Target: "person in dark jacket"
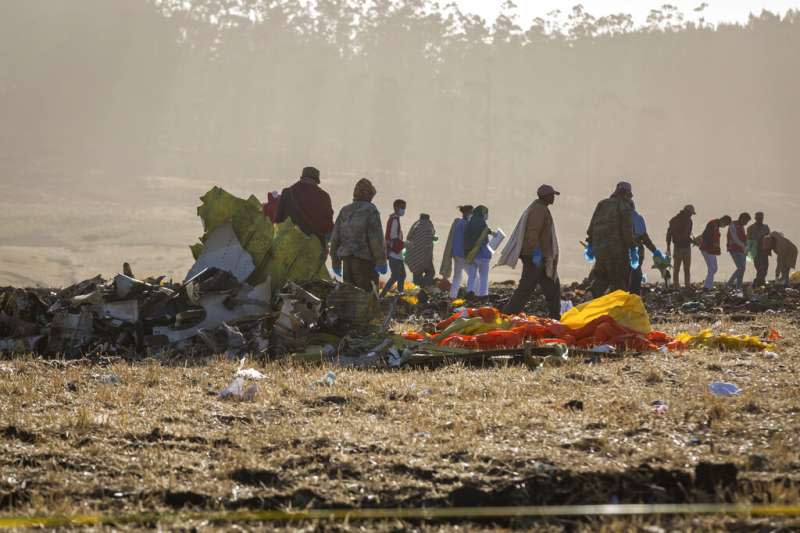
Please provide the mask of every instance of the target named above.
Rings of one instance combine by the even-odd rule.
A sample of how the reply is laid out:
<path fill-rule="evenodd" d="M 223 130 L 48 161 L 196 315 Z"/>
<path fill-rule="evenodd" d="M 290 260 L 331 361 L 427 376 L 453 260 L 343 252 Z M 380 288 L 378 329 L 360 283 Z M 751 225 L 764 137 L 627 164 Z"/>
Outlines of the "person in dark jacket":
<path fill-rule="evenodd" d="M 725 215 L 717 219 L 712 219 L 706 226 L 700 238 L 700 249 L 707 266 L 707 275 L 704 284 L 704 289 L 709 290 L 713 288 L 714 277 L 718 269 L 718 258 L 721 254 L 721 234 L 720 229 L 728 227 L 732 220 L 730 216 Z"/>
<path fill-rule="evenodd" d="M 755 212 L 755 222 L 747 228 L 747 245 L 748 253 L 752 258 L 756 271 L 756 276 L 753 282 L 753 287 L 759 287 L 765 285 L 769 267 L 769 257 L 771 254 L 769 247 L 765 245 L 764 239 L 772 233 L 769 226 L 764 223 L 764 212 Z"/>
<path fill-rule="evenodd" d="M 679 288 L 680 267 L 683 265 L 685 286 L 688 289 L 691 285 L 691 253 L 693 222 L 691 217 L 696 214 L 695 209 L 692 205 L 687 205 L 676 215 L 670 220 L 666 238 L 667 244 L 667 254 L 673 256 L 673 285 L 675 289 Z M 674 244 L 674 254 L 672 251 L 672 244 Z"/>
<path fill-rule="evenodd" d="M 612 196 L 599 202 L 593 214 L 587 233 L 588 252 L 597 259 L 593 270 L 594 282 L 590 291 L 595 298 L 602 296 L 608 290 L 628 290 L 631 270 L 630 259 L 630 252 L 635 243 L 633 227 L 633 196 L 631 183 L 619 182 Z"/>
<path fill-rule="evenodd" d="M 747 237 L 745 228 L 751 219 L 749 213 L 742 213 L 735 222 L 729 226 L 727 236 L 727 249 L 734 262 L 736 269 L 728 281 L 728 285 L 742 290 L 744 276 L 746 268 L 747 246 Z"/>
<path fill-rule="evenodd" d="M 774 251 L 777 257 L 776 278 L 776 282 L 786 285 L 790 284 L 790 271 L 796 267 L 798 252 L 798 247 L 794 244 L 780 232 L 773 231 L 765 239 L 765 244 L 769 250 Z"/>
<path fill-rule="evenodd" d="M 333 228 L 333 211 L 330 196 L 319 186 L 320 180 L 320 171 L 313 167 L 304 167 L 299 181 L 284 190 L 281 194 L 274 221 L 277 225 L 289 218 L 307 235 L 313 235 L 319 238 L 324 247 Z"/>

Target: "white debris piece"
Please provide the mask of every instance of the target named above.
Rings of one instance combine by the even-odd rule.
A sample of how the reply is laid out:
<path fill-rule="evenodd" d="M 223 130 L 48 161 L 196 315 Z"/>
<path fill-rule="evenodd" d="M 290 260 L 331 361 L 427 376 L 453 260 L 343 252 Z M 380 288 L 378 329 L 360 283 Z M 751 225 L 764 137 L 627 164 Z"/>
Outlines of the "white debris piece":
<path fill-rule="evenodd" d="M 253 368 L 241 368 L 236 372 L 235 377 L 238 377 L 257 381 L 264 379 L 266 376 L 259 371 Z"/>

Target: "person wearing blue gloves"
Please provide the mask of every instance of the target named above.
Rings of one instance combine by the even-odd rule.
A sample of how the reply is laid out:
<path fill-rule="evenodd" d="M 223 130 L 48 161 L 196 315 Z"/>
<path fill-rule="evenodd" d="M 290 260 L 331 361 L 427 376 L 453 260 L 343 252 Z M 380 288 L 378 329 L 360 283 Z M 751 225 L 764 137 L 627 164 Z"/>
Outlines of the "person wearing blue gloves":
<path fill-rule="evenodd" d="M 631 270 L 629 286 L 629 292 L 633 294 L 640 294 L 643 277 L 642 264 L 644 261 L 644 251 L 646 247 L 652 253 L 654 258 L 665 259 L 661 251 L 657 249 L 648 234 L 644 217 L 637 211 L 632 200 L 631 205 L 633 209 L 632 215 L 635 244 L 630 253 L 631 261 Z"/>
<path fill-rule="evenodd" d="M 549 317 L 556 319 L 560 318 L 561 288 L 557 271 L 559 252 L 557 236 L 553 218 L 549 208 L 560 193 L 549 185 L 541 185 L 537 191 L 537 198 L 524 213 L 502 253 L 499 264 L 515 267 L 517 259 L 522 260 L 523 269 L 520 281 L 513 295 L 503 309 L 505 314 L 516 314 L 522 312 L 536 288 L 540 287 L 546 299 Z"/>
<path fill-rule="evenodd" d="M 352 203 L 342 208 L 337 217 L 331 237 L 330 250 L 333 272 L 346 282 L 368 291 L 377 290 L 379 275 L 385 275 L 388 271 L 385 242 L 379 211 L 372 201 L 377 191 L 368 179 L 360 179 L 355 186 Z"/>
<path fill-rule="evenodd" d="M 590 291 L 595 299 L 603 295 L 608 291 L 628 290 L 630 282 L 631 264 L 631 249 L 636 245 L 633 230 L 632 203 L 633 195 L 631 183 L 624 181 L 620 181 L 611 196 L 599 202 L 592 216 L 587 233 L 587 244 L 591 246 L 596 261 L 592 271 L 593 282 Z"/>

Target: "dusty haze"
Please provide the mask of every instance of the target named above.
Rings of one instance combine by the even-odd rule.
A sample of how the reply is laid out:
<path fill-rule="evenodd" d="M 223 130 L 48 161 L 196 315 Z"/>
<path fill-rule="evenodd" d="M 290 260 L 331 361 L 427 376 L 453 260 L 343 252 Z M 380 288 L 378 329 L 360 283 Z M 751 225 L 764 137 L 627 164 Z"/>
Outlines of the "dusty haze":
<path fill-rule="evenodd" d="M 763 210 L 769 225 L 800 241 L 798 169 L 800 16 L 794 11 L 781 18 L 765 13 L 741 27 L 684 23 L 679 12 L 666 7 L 652 13 L 647 25 L 637 29 L 625 14 L 597 19 L 577 8 L 565 25 L 542 19 L 521 29 L 509 7 L 493 24 L 419 0 L 379 1 L 369 10 L 363 1 L 324 0 L 311 11 L 296 2 L 241 1 L 243 8 L 225 11 L 229 1 L 158 2 L 142 0 L 5 0 L 0 29 L 0 284 L 61 285 L 99 273 L 113 274 L 128 260 L 138 275 L 166 273 L 181 278 L 192 263 L 188 247 L 202 231 L 194 211 L 200 195 L 215 183 L 239 195 L 265 195 L 292 182 L 307 163 L 319 167 L 336 210 L 349 200 L 355 180 L 369 176 L 380 191 L 375 200 L 385 217 L 395 197 L 408 199 L 407 229 L 420 212 L 429 212 L 444 237 L 460 203 L 485 204 L 490 208 L 490 224 L 510 232 L 540 183 L 551 183 L 563 193 L 553 210 L 561 243 L 564 282 L 583 278 L 587 272 L 579 246 L 594 206 L 622 176 L 633 183 L 636 202 L 656 243 L 663 248 L 667 220 L 687 202 L 697 206 L 696 233 L 713 217 Z M 698 252 L 694 255 L 694 279 L 699 280 L 705 268 Z M 730 258 L 722 257 L 720 279 L 732 271 Z"/>

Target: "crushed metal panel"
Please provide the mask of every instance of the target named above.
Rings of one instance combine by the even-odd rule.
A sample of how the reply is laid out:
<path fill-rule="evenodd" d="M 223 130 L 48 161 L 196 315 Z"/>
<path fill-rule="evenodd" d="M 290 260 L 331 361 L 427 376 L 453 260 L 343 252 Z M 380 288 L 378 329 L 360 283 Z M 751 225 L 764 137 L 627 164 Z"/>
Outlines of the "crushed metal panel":
<path fill-rule="evenodd" d="M 118 274 L 114 279 L 113 284 L 117 299 L 125 299 L 131 296 L 141 294 L 148 290 L 153 288 L 153 286 L 141 281 L 123 274 Z"/>
<path fill-rule="evenodd" d="M 303 289 L 294 283 L 290 282 L 284 287 L 284 291 L 281 295 L 282 301 L 280 314 L 274 325 L 273 332 L 273 340 L 277 346 L 281 346 L 289 351 L 304 349 L 307 343 L 307 338 L 311 331 L 320 321 L 322 308 L 322 301 L 311 293 Z"/>
<path fill-rule="evenodd" d="M 213 267 L 232 273 L 240 282 L 244 282 L 254 271 L 256 267 L 250 254 L 243 248 L 234 231 L 232 224 L 228 222 L 220 226 L 210 233 L 204 244 L 203 250 L 195 263 L 188 273 L 184 281 L 188 281 L 204 270 Z"/>
<path fill-rule="evenodd" d="M 68 355 L 78 355 L 84 347 L 88 344 L 92 337 L 93 329 L 93 315 L 89 310 L 84 308 L 80 313 L 71 313 L 64 311 L 60 312 L 55 315 L 50 327 L 50 336 L 48 342 L 48 351 L 51 353 L 62 353 Z"/>
<path fill-rule="evenodd" d="M 109 303 L 93 306 L 92 310 L 98 318 L 113 320 L 118 320 L 124 323 L 135 323 L 139 321 L 139 305 L 137 300 L 126 300 L 122 301 Z"/>
<path fill-rule="evenodd" d="M 213 330 L 224 323 L 251 317 L 256 317 L 265 315 L 269 307 L 268 300 L 269 289 L 265 282 L 254 288 L 244 285 L 235 298 L 223 293 L 203 295 L 198 302 L 205 311 L 205 319 L 194 327 L 183 329 L 177 329 L 170 327 L 153 327 L 153 336 L 165 336 L 170 344 L 175 344 L 192 338 L 198 335 L 201 330 Z M 233 308 L 228 308 L 231 302 L 237 303 Z"/>

